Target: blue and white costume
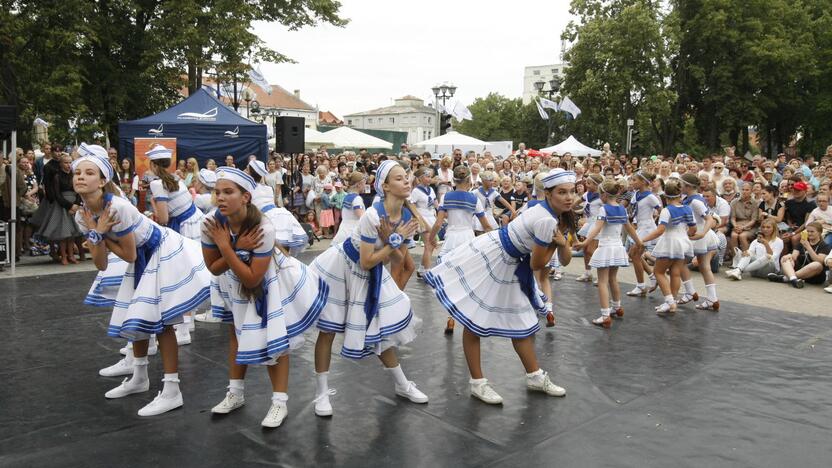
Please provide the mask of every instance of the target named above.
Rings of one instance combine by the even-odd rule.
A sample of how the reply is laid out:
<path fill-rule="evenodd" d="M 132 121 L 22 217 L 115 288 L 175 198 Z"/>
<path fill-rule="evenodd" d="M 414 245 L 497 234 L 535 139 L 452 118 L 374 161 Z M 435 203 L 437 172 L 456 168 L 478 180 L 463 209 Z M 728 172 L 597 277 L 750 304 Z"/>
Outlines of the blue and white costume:
<path fill-rule="evenodd" d="M 702 233 L 706 227 L 706 218 L 710 216 L 710 212 L 705 201 L 701 195 L 697 194 L 686 196 L 681 203 L 691 208 L 697 228 L 697 234 Z M 719 239 L 711 228 L 701 239 L 692 242 L 695 256 L 702 255 L 712 251 L 716 251 L 719 247 Z"/>
<path fill-rule="evenodd" d="M 133 263 L 127 263 L 123 279 L 114 298 L 110 299 L 111 293 L 105 290 L 88 295 L 86 303 L 109 305 L 111 299 L 114 307 L 107 335 L 135 340 L 147 339 L 149 335 L 162 333 L 164 327 L 182 322 L 182 315 L 194 309 L 209 297 L 210 274 L 205 266 L 197 243 L 183 237 L 174 231 L 158 225 L 143 215 L 128 201 L 121 198 L 105 195 L 105 203 L 110 203 L 110 210 L 119 222 L 105 236 L 116 240 L 132 233 L 135 239 L 138 259 Z M 91 230 L 85 225 L 80 210 L 76 215 L 76 221 L 84 234 Z"/>
<path fill-rule="evenodd" d="M 414 320 L 409 297 L 400 290 L 384 266 L 380 263 L 368 272 L 360 266 L 360 243 L 370 243 L 378 250 L 384 247 L 384 240 L 377 237 L 380 219 L 386 215 L 383 203 L 379 202 L 367 209 L 359 221 L 350 238 L 341 243 L 335 243 L 313 261 L 311 268 L 329 284 L 329 300 L 318 321 L 317 328 L 328 332 L 345 333 L 341 355 L 351 358 L 360 358 L 373 354 L 380 354 L 388 348 L 407 344 L 415 338 Z M 400 223 L 407 223 L 413 215 L 404 207 Z"/>
<path fill-rule="evenodd" d="M 629 265 L 629 261 L 627 252 L 622 243 L 622 229 L 628 221 L 628 215 L 626 210 L 623 206 L 615 205 L 603 204 L 600 209 L 596 221 L 604 221 L 603 227 L 595 238 L 598 242 L 598 247 L 594 252 L 590 260 L 589 265 L 594 268 L 625 267 Z"/>
<path fill-rule="evenodd" d="M 582 237 L 586 237 L 590 231 L 594 222 L 598 218 L 598 213 L 603 203 L 600 198 L 600 194 L 596 192 L 587 192 L 583 195 L 584 203 L 584 211 L 585 223 L 578 232 L 577 234 Z"/>
<path fill-rule="evenodd" d="M 665 225 L 665 231 L 657 240 L 655 246 L 652 251 L 653 256 L 658 259 L 685 260 L 691 259 L 694 255 L 693 244 L 690 240 L 687 234 L 688 227 L 696 225 L 691 208 L 685 205 L 669 205 L 662 209 L 659 218 L 659 224 Z"/>
<path fill-rule="evenodd" d="M 260 286 L 254 297 L 248 297 L 242 291 L 240 281 L 230 268 L 214 279 L 211 289 L 211 299 L 214 316 L 234 325 L 238 343 L 236 362 L 240 364 L 274 364 L 277 358 L 302 345 L 304 341 L 302 334 L 315 323 L 326 302 L 329 287 L 299 260 L 284 255 L 275 248 L 276 231 L 269 218 L 263 217 L 260 225 L 263 235 L 262 244 L 252 251 L 236 250 L 237 256 L 247 262 L 254 257 L 272 257 Z M 241 171 L 231 168 L 221 168 L 218 172 L 219 179 L 228 178 L 250 191 L 254 191 L 254 181 Z M 202 247 L 208 249 L 217 248 L 211 238 L 203 230 Z M 227 219 L 216 210 L 211 216 L 222 224 L 227 223 Z M 232 232 L 232 246 L 238 236 Z"/>
<path fill-rule="evenodd" d="M 485 215 L 482 205 L 477 197 L 471 192 L 455 190 L 446 193 L 439 210 L 446 212 L 447 220 L 444 242 L 438 254 L 437 262 L 441 262 L 443 256 L 457 248 L 468 243 L 475 237 L 472 216 L 476 219 L 483 219 Z"/>
<path fill-rule="evenodd" d="M 194 198 L 194 203 L 204 215 L 210 212 L 215 208 L 211 191 L 213 191 L 216 181 L 216 176 L 215 172 L 207 169 L 200 169 L 198 175 L 198 179 L 201 184 L 209 190 L 209 193 L 197 194 Z"/>
<path fill-rule="evenodd" d="M 499 225 L 493 215 L 493 210 L 496 205 L 496 200 L 499 196 L 499 192 L 495 189 L 493 187 L 487 191 L 483 187 L 479 187 L 479 188 L 471 192 L 476 196 L 479 203 L 482 207 L 482 212 L 492 228 L 496 229 Z M 474 230 L 478 232 L 483 232 L 484 230 L 482 226 L 475 217 L 472 221 L 473 221 Z"/>
<path fill-rule="evenodd" d="M 547 246 L 551 244 L 558 222 L 557 216 L 546 201 L 542 201 L 523 212 L 506 226 L 478 237 L 446 254 L 442 263 L 430 270 L 424 280 L 433 288 L 438 299 L 454 319 L 463 324 L 466 329 L 481 337 L 496 336 L 508 338 L 524 338 L 535 334 L 539 329 L 537 314 L 546 315 L 545 300 L 537 289 L 530 265 L 530 254 L 534 245 Z M 575 176 L 572 171 L 551 171 L 543 180 L 548 188 L 562 183 L 575 183 Z"/>
<path fill-rule="evenodd" d="M 338 231 L 332 241 L 332 245 L 340 244 L 351 237 L 353 231 L 358 224 L 360 217 L 355 214 L 358 212 L 364 212 L 365 206 L 362 198 L 358 193 L 350 192 L 344 197 L 341 212 L 341 222 L 339 226 Z"/>
<path fill-rule="evenodd" d="M 302 252 L 308 245 L 308 236 L 292 213 L 284 208 L 278 207 L 274 204 L 274 192 L 272 188 L 266 185 L 258 184 L 252 195 L 252 202 L 271 222 L 274 227 L 276 244 L 286 249 L 291 256 L 296 256 Z"/>
<path fill-rule="evenodd" d="M 429 186 L 417 185 L 411 193 L 410 200 L 415 206 L 417 210 L 425 221 L 429 229 L 432 227 L 436 220 L 436 212 L 435 203 L 437 197 L 432 187 Z"/>
<path fill-rule="evenodd" d="M 655 211 L 662 208 L 661 200 L 650 191 L 635 192 L 630 200 L 630 204 L 633 208 L 633 213 L 632 217 L 633 221 L 636 225 L 636 231 L 639 238 L 643 238 L 656 229 L 657 225 L 654 216 Z M 655 240 L 645 243 L 645 248 L 650 251 L 655 245 Z M 632 243 L 631 239 L 627 242 Z"/>

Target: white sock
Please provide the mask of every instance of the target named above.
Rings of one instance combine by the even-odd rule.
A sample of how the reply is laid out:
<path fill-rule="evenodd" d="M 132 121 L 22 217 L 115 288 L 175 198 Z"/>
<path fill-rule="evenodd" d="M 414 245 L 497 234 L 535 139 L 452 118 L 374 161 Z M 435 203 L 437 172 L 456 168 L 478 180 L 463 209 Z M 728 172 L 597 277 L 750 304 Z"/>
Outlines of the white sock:
<path fill-rule="evenodd" d="M 611 301 L 610 304 L 612 309 L 617 309 L 621 307 L 621 302 L 619 301 Z"/>
<path fill-rule="evenodd" d="M 609 317 L 610 315 L 610 308 L 602 308 L 601 310 L 600 308 L 601 315 L 604 317 Z"/>
<path fill-rule="evenodd" d="M 686 294 L 692 295 L 695 293 L 695 289 L 692 280 L 687 280 L 689 281 L 685 281 L 681 284 L 685 287 L 684 288 Z"/>
<path fill-rule="evenodd" d="M 469 384 L 473 386 L 478 386 L 487 383 L 487 379 L 486 378 L 482 378 L 478 379 L 470 378 L 469 380 Z"/>
<path fill-rule="evenodd" d="M 588 276 L 592 274 L 592 268 L 588 266 L 585 266 L 585 274 Z"/>
<path fill-rule="evenodd" d="M 391 373 L 394 379 L 396 385 L 403 387 L 408 387 L 408 381 L 400 365 L 395 366 L 397 367 L 391 368 L 386 368 L 387 371 Z"/>
<path fill-rule="evenodd" d="M 273 392 L 272 399 L 272 404 L 276 403 L 280 405 L 285 406 L 288 400 L 288 394 L 284 392 Z"/>
<path fill-rule="evenodd" d="M 324 393 L 328 391 L 329 387 L 328 386 L 328 371 L 323 372 L 315 374 L 316 378 L 316 396 Z"/>
<path fill-rule="evenodd" d="M 705 286 L 706 288 L 706 293 L 707 297 L 711 302 L 715 302 L 718 300 L 716 290 L 716 284 L 710 284 Z"/>
<path fill-rule="evenodd" d="M 645 283 L 637 283 L 636 287 L 640 289 L 645 289 Z"/>
<path fill-rule="evenodd" d="M 791 276 L 789 279 L 789 281 L 796 281 L 798 278 L 795 276 Z"/>
<path fill-rule="evenodd" d="M 547 313 L 552 312 L 553 310 L 553 306 L 552 302 L 547 302 L 546 301 L 545 306 Z"/>
<path fill-rule="evenodd" d="M 133 358 L 133 375 L 129 382 L 132 384 L 139 384 L 144 382 L 148 380 L 148 373 L 147 369 L 148 365 L 148 359 L 145 355 L 145 357 Z"/>
<path fill-rule="evenodd" d="M 237 396 L 242 397 L 244 396 L 244 392 L 245 382 L 243 379 L 229 379 L 229 392 Z"/>
<path fill-rule="evenodd" d="M 162 397 L 172 397 L 180 393 L 178 373 L 164 373 L 163 384 Z"/>
<path fill-rule="evenodd" d="M 157 348 L 158 346 L 157 340 L 155 335 L 151 335 L 149 338 L 149 345 L 148 343 L 149 348 Z"/>
<path fill-rule="evenodd" d="M 134 357 L 132 343 L 128 343 L 128 349 L 124 359 L 125 359 L 125 364 L 128 366 L 133 366 L 134 364 Z"/>
<path fill-rule="evenodd" d="M 675 302 L 674 299 L 673 295 L 668 295 L 664 297 L 665 303 L 669 304 L 673 304 Z"/>
<path fill-rule="evenodd" d="M 543 381 L 545 374 L 543 370 L 542 369 L 538 369 L 538 370 L 531 373 L 527 373 L 526 375 L 527 379 L 532 381 L 536 383 L 540 383 Z"/>

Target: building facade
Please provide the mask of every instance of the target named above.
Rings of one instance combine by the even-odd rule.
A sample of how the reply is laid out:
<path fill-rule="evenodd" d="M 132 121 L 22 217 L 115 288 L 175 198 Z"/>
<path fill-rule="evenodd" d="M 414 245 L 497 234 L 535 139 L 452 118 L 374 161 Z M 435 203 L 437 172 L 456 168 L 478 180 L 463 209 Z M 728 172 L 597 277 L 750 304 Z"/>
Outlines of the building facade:
<path fill-rule="evenodd" d="M 548 65 L 530 66 L 525 67 L 524 71 L 522 100 L 524 104 L 528 104 L 538 93 L 534 85 L 535 82 L 542 81 L 546 83 L 544 90 L 549 89 L 549 81 L 555 76 L 564 77 L 565 73 L 565 69 L 569 64 L 562 62 Z"/>
<path fill-rule="evenodd" d="M 407 143 L 411 144 L 431 138 L 436 134 L 437 124 L 436 120 L 437 112 L 433 107 L 426 106 L 423 99 L 410 95 L 394 100 L 394 105 L 343 116 L 346 125 L 357 129 L 384 130 L 407 132 Z"/>

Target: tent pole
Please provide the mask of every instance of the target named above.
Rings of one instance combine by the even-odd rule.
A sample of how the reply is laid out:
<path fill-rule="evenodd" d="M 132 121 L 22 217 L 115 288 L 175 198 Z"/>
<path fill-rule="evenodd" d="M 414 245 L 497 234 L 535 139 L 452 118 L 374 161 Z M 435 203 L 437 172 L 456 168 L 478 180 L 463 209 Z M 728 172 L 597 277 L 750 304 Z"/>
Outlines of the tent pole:
<path fill-rule="evenodd" d="M 17 137 L 17 132 L 15 129 L 11 135 L 11 143 L 12 157 L 10 157 L 11 169 L 11 188 L 10 192 L 11 204 L 10 222 L 11 230 L 10 246 L 7 246 L 7 254 L 11 255 L 11 275 L 15 277 L 16 269 L 16 258 L 17 254 L 16 245 L 16 220 L 17 198 L 17 159 L 16 155 Z"/>

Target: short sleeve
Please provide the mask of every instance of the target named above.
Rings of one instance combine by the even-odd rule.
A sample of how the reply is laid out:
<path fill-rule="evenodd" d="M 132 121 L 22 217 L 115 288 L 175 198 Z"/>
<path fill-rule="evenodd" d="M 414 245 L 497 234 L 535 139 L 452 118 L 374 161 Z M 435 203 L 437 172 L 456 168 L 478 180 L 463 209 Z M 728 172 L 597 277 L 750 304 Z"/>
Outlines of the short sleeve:
<path fill-rule="evenodd" d="M 215 220 L 214 214 L 213 212 L 208 214 L 204 217 L 202 221 L 201 232 L 201 243 L 203 248 L 216 249 L 217 247 L 210 235 L 209 236 L 208 231 L 207 224 L 209 220 Z"/>
<path fill-rule="evenodd" d="M 164 187 L 161 179 L 157 179 L 152 181 L 149 186 L 154 201 L 164 201 L 166 202 L 170 200 L 170 196 L 168 192 Z"/>
<path fill-rule="evenodd" d="M 670 219 L 671 219 L 669 211 L 667 208 L 663 208 L 660 213 L 659 218 L 659 224 L 662 225 L 666 225 L 670 223 Z"/>
<path fill-rule="evenodd" d="M 481 201 L 480 202 L 479 196 L 477 199 L 475 213 L 474 213 L 476 217 L 481 217 L 485 216 L 484 208 Z"/>
<path fill-rule="evenodd" d="M 122 200 L 120 203 L 113 202 L 110 207 L 113 212 L 112 214 L 117 217 L 118 223 L 113 226 L 110 233 L 117 237 L 122 237 L 134 231 L 142 221 L 142 215 L 128 202 Z"/>
<path fill-rule="evenodd" d="M 603 206 L 602 205 L 599 209 L 597 217 L 598 220 L 606 221 L 607 217 L 605 207 Z"/>
<path fill-rule="evenodd" d="M 651 205 L 654 209 L 658 209 L 662 208 L 662 203 L 660 199 L 656 196 L 652 194 L 650 196 Z"/>
<path fill-rule="evenodd" d="M 694 202 L 690 204 L 691 208 L 695 215 L 699 217 L 705 217 L 708 213 L 708 209 L 706 205 L 699 200 L 695 200 Z"/>
<path fill-rule="evenodd" d="M 365 207 L 362 196 L 357 196 L 353 198 L 352 203 L 352 210 L 363 210 L 366 208 Z"/>
<path fill-rule="evenodd" d="M 534 242 L 539 245 L 545 247 L 549 247 L 552 241 L 553 236 L 558 223 L 556 219 L 550 216 L 546 216 L 534 221 L 532 228 L 533 238 Z"/>
<path fill-rule="evenodd" d="M 264 222 L 261 222 L 260 229 L 262 230 L 263 236 L 260 246 L 255 249 L 251 254 L 255 257 L 271 256 L 275 245 L 275 229 L 273 225 L 270 221 L 264 219 Z"/>
<path fill-rule="evenodd" d="M 370 209 L 365 212 L 360 219 L 357 228 L 356 228 L 362 242 L 375 243 L 378 237 L 378 233 L 379 219 L 378 214 L 375 209 Z"/>

